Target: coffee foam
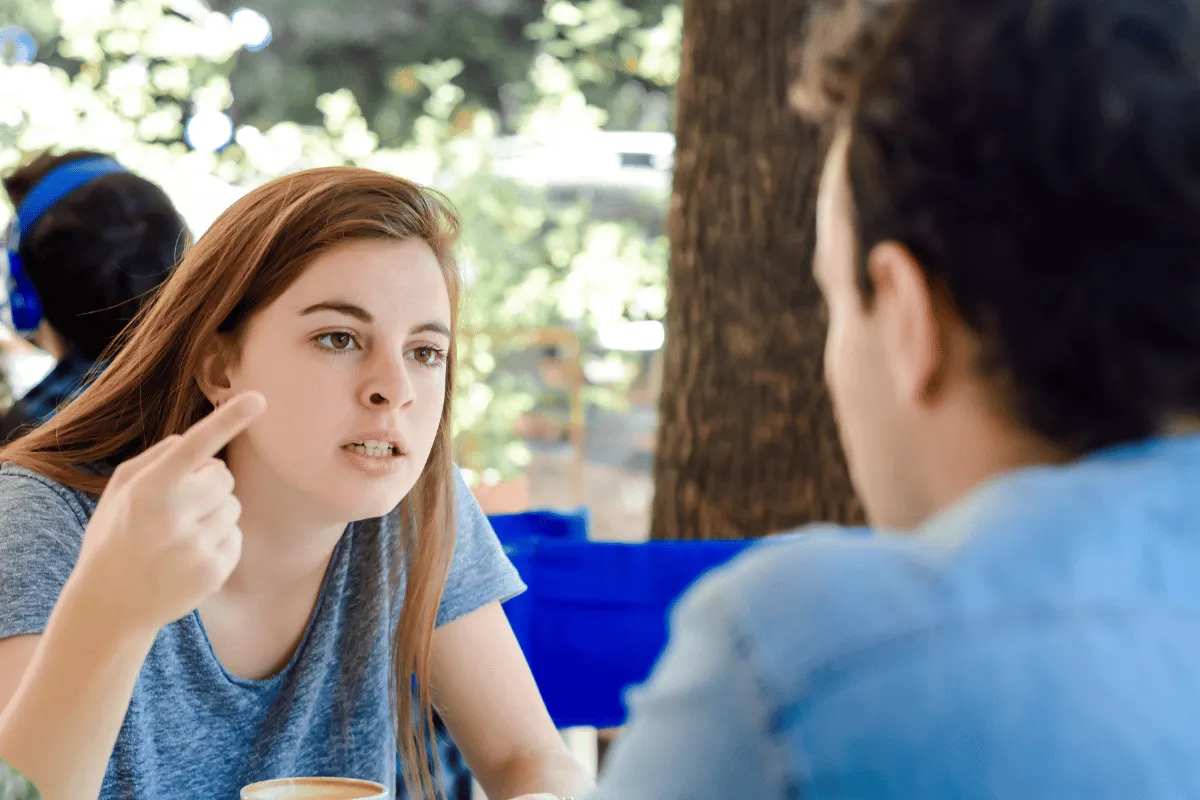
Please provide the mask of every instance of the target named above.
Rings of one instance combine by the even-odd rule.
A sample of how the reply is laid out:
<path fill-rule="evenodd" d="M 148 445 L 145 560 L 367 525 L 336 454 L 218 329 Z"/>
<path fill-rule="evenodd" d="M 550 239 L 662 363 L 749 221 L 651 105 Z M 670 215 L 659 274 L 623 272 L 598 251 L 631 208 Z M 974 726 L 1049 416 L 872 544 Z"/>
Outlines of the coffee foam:
<path fill-rule="evenodd" d="M 328 779 L 300 778 L 298 779 L 284 779 L 251 785 L 242 790 L 242 800 L 370 800 L 386 797 L 386 792 L 368 782 L 345 779 Z"/>

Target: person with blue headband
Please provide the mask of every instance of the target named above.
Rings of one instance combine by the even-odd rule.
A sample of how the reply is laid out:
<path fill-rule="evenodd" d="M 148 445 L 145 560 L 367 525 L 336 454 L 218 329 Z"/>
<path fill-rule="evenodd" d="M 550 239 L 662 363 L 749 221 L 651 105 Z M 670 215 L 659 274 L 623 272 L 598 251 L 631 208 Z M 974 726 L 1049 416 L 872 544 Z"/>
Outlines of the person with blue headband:
<path fill-rule="evenodd" d="M 14 328 L 57 359 L 56 367 L 0 419 L 0 441 L 5 441 L 44 422 L 86 385 L 88 375 L 150 295 L 166 279 L 190 237 L 185 222 L 162 189 L 101 153 L 77 150 L 56 156 L 45 152 L 4 178 L 3 185 L 16 212 L 6 235 L 8 315 Z"/>

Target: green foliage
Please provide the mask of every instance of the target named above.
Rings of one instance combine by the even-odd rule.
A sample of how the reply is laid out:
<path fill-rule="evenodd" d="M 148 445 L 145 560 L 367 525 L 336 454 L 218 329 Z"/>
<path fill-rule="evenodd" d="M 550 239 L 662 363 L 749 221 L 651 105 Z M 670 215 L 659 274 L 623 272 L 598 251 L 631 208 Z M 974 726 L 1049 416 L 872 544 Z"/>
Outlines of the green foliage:
<path fill-rule="evenodd" d="M 427 91 L 412 79 L 411 65 L 454 59 L 463 66 L 456 82 L 463 90 L 465 108 L 499 111 L 502 131 L 515 132 L 526 106 L 537 99 L 527 78 L 535 59 L 545 54 L 570 63 L 591 105 L 610 111 L 607 123 L 612 130 L 663 130 L 668 123 L 669 96 L 678 62 L 680 0 L 604 0 L 573 3 L 539 0 L 344 0 L 333 9 L 325 0 L 256 0 L 251 4 L 274 22 L 279 36 L 269 48 L 239 62 L 231 77 L 235 95 L 234 116 L 240 121 L 265 127 L 285 119 L 316 125 L 310 98 L 340 88 L 350 88 L 363 106 L 364 115 L 385 146 L 402 143 L 420 113 Z M 215 0 L 217 10 L 230 12 L 244 0 Z"/>
<path fill-rule="evenodd" d="M 642 27 L 651 10 L 639 11 L 617 0 L 547 0 L 543 18 L 527 27 L 527 36 L 541 43 L 541 52 L 561 63 L 592 105 L 607 109 L 611 128 L 623 130 L 668 130 L 669 92 L 678 80 L 679 49 L 682 33 L 682 9 L 679 3 L 661 3 L 657 9 L 658 21 L 647 27 Z"/>
<path fill-rule="evenodd" d="M 397 145 L 406 139 L 416 119 L 420 117 L 426 92 L 411 79 L 410 66 L 446 60 L 458 60 L 462 70 L 459 80 L 466 107 L 498 109 L 504 86 L 523 81 L 537 45 L 521 37 L 524 26 L 541 14 L 541 0 L 442 0 L 418 2 L 411 0 L 341 0 L 336 5 L 320 0 L 255 0 L 251 5 L 272 20 L 278 34 L 273 45 L 241 62 L 231 77 L 237 99 L 234 110 L 238 120 L 265 127 L 285 118 L 310 125 L 320 122 L 312 113 L 311 97 L 341 88 L 350 88 L 362 104 L 366 118 L 385 146 Z M 216 10 L 228 12 L 243 4 L 244 0 L 216 0 Z"/>
<path fill-rule="evenodd" d="M 551 203 L 544 190 L 498 176 L 491 166 L 502 117 L 461 86 L 469 65 L 455 57 L 399 66 L 409 98 L 418 103 L 402 141 L 386 141 L 370 123 L 351 89 L 333 88 L 316 96 L 310 125 L 285 118 L 237 128 L 235 141 L 217 153 L 192 152 L 182 141 L 184 122 L 195 111 L 226 112 L 236 101 L 230 76 L 237 65 L 264 55 L 241 52 L 228 19 L 193 0 L 0 0 L 0 17 L 15 21 L 33 33 L 43 47 L 37 64 L 0 66 L 0 170 L 10 169 L 28 155 L 46 148 L 86 147 L 114 153 L 124 163 L 167 188 L 187 216 L 203 225 L 241 190 L 291 171 L 320 165 L 353 164 L 401 175 L 443 189 L 459 210 L 463 220 L 462 261 L 468 281 L 459 345 L 461 367 L 455 421 L 461 460 L 474 470 L 495 469 L 504 477 L 522 469 L 529 454 L 513 434 L 513 422 L 535 404 L 530 386 L 497 367 L 509 349 L 519 346 L 531 330 L 547 326 L 568 326 L 586 341 L 599 328 L 621 319 L 659 319 L 665 312 L 666 242 L 632 221 L 591 219 L 585 207 Z M 638 29 L 639 17 L 612 0 L 588 0 L 575 6 L 552 0 L 532 32 L 543 45 L 521 81 L 521 109 L 515 122 L 520 132 L 549 141 L 595 131 L 614 115 L 589 101 L 586 89 L 613 85 L 623 79 L 670 87 L 677 72 L 677 5 L 666 4 L 655 27 Z"/>

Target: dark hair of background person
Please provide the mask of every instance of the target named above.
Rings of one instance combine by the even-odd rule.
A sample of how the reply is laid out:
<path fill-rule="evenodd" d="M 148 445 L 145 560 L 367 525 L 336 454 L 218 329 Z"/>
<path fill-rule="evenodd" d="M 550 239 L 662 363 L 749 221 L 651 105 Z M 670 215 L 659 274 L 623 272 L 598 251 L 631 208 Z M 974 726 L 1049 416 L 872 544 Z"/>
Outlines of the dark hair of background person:
<path fill-rule="evenodd" d="M 166 279 L 191 239 L 185 222 L 161 187 L 129 172 L 101 176 L 60 200 L 40 219 L 19 246 L 24 268 L 41 301 L 45 319 L 70 348 L 83 358 L 96 360 L 140 309 L 143 299 Z M 54 169 L 69 162 L 104 156 L 96 152 L 77 150 L 58 155 L 42 154 L 4 178 L 3 185 L 15 209 L 36 184 Z"/>
<path fill-rule="evenodd" d="M 809 38 L 798 56 L 801 76 L 791 95 L 799 111 L 835 120 L 849 131 L 848 177 L 856 215 L 861 295 L 868 308 L 874 296 L 864 257 L 879 241 L 899 241 L 916 257 L 932 286 L 947 299 L 982 343 L 981 371 L 994 381 L 1009 413 L 1030 430 L 1076 454 L 1158 433 L 1175 417 L 1200 412 L 1200 27 L 1196 0 L 827 0 L 809 21 Z"/>

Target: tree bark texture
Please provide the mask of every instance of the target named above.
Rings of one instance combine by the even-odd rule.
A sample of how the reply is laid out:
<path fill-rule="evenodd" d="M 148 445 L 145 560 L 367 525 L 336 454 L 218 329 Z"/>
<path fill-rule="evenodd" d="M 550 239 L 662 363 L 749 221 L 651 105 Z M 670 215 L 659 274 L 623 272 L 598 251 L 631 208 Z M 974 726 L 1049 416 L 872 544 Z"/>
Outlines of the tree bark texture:
<path fill-rule="evenodd" d="M 702 539 L 754 537 L 782 531 L 813 521 L 860 522 L 863 515 L 848 476 L 823 378 L 822 358 L 825 330 L 820 294 L 811 273 L 817 177 L 827 141 L 822 132 L 789 109 L 787 96 L 807 0 L 685 0 L 682 63 L 679 85 L 674 189 L 668 222 L 671 250 L 667 334 L 651 535 L 655 539 Z"/>

